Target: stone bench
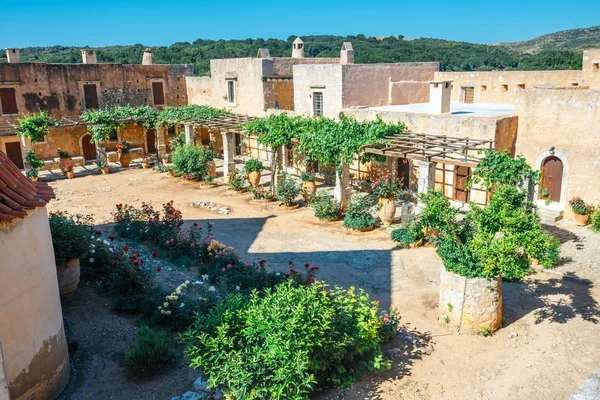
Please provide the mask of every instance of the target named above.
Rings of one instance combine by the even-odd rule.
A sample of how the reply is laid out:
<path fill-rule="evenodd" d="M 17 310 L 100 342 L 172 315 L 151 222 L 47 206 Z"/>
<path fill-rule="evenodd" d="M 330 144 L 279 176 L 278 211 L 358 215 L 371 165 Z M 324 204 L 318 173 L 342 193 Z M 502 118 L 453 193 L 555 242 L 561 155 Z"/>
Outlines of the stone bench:
<path fill-rule="evenodd" d="M 60 169 L 60 160 L 58 157 L 50 160 L 44 160 L 44 165 L 38 170 L 51 170 Z M 73 166 L 75 167 L 80 166 L 84 166 L 85 165 L 85 161 L 84 157 L 80 156 L 73 156 L 71 158 L 73 162 Z"/>

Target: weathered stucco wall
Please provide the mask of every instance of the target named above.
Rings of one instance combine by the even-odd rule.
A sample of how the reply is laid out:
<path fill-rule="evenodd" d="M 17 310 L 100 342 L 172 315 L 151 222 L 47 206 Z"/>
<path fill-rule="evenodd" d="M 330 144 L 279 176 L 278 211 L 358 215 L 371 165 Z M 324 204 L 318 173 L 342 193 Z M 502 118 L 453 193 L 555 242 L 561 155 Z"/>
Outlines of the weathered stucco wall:
<path fill-rule="evenodd" d="M 343 65 L 296 65 L 294 68 L 294 99 L 295 113 L 298 115 L 305 115 L 309 116 L 313 115 L 313 103 L 312 92 L 323 92 L 323 115 L 330 118 L 336 118 L 343 107 Z"/>
<path fill-rule="evenodd" d="M 600 90 L 550 90 L 528 90 L 520 91 L 516 100 L 516 111 L 519 121 L 516 149 L 518 154 L 523 154 L 534 168 L 539 169 L 544 159 L 553 153 L 563 161 L 563 177 L 561 205 L 568 217 L 573 215 L 567 203 L 571 197 L 580 196 L 588 203 L 596 204 L 600 203 L 600 188 L 598 177 L 600 173 Z"/>
<path fill-rule="evenodd" d="M 268 79 L 262 84 L 264 85 L 265 107 L 268 109 L 274 109 L 294 111 L 294 84 L 292 80 L 286 80 Z"/>
<path fill-rule="evenodd" d="M 69 367 L 67 347 L 63 327 L 61 306 L 59 297 L 53 248 L 47 213 L 45 208 L 38 208 L 29 212 L 27 218 L 0 224 L 0 340 L 2 344 L 11 398 L 17 400 L 55 399 L 65 387 L 69 378 Z"/>
<path fill-rule="evenodd" d="M 340 58 L 327 58 L 319 57 L 317 58 L 272 58 L 273 62 L 273 75 L 276 76 L 291 77 L 293 74 L 293 69 L 294 65 L 310 65 L 321 64 L 319 65 L 328 64 L 340 64 Z"/>
<path fill-rule="evenodd" d="M 84 103 L 83 84 L 88 83 L 97 85 L 99 107 L 107 107 L 119 105 L 130 105 L 134 106 L 153 105 L 151 86 L 154 81 L 163 81 L 165 105 L 185 105 L 187 100 L 185 76 L 193 73 L 192 67 L 184 65 L 132 65 L 110 64 L 84 64 L 0 63 L 0 81 L 3 87 L 12 87 L 16 90 L 17 103 L 20 115 L 44 110 L 48 111 L 55 117 L 80 115 Z"/>

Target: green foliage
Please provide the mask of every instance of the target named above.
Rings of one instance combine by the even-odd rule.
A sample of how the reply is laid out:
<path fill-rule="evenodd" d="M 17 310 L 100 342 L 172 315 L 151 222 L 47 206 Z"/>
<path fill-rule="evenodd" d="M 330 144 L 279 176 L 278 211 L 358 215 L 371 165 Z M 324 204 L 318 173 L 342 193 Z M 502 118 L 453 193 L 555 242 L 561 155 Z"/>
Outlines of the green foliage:
<path fill-rule="evenodd" d="M 325 194 L 323 191 L 318 191 L 311 197 L 310 202 L 310 206 L 314 209 L 314 214 L 318 219 L 323 220 L 329 220 L 340 217 L 340 209 L 339 205 L 335 199 L 330 195 Z"/>
<path fill-rule="evenodd" d="M 303 125 L 304 119 L 300 117 L 291 117 L 284 113 L 277 115 L 273 114 L 265 118 L 258 118 L 245 124 L 244 127 L 246 132 L 257 135 L 259 143 L 274 147 L 280 147 L 292 143 L 292 139 L 296 137 L 298 131 L 303 129 Z"/>
<path fill-rule="evenodd" d="M 427 228 L 431 230 L 431 234 L 436 233 L 440 233 L 450 235 L 456 231 L 457 227 L 456 217 L 458 213 L 458 210 L 452 206 L 442 191 L 436 190 L 431 190 L 426 193 L 421 193 L 419 196 L 420 200 L 426 205 L 420 214 L 418 222 L 421 228 Z"/>
<path fill-rule="evenodd" d="M 37 155 L 34 150 L 30 150 L 27 154 L 25 160 L 34 169 L 38 169 L 44 166 L 44 161 L 38 158 Z"/>
<path fill-rule="evenodd" d="M 57 151 L 57 156 L 62 159 L 63 158 L 71 158 L 70 154 L 66 151 L 65 151 L 60 148 L 58 148 Z"/>
<path fill-rule="evenodd" d="M 569 200 L 569 204 L 574 213 L 578 215 L 590 215 L 594 209 L 593 205 L 585 203 L 585 201 L 580 197 L 573 197 L 573 198 Z"/>
<path fill-rule="evenodd" d="M 519 156 L 513 159 L 507 152 L 498 152 L 493 149 L 488 149 L 484 151 L 484 157 L 478 165 L 472 172 L 472 176 L 468 186 L 470 187 L 474 184 L 482 183 L 484 188 L 489 191 L 494 191 L 495 186 L 502 185 L 511 185 L 515 186 L 523 184 L 524 180 L 529 180 L 533 186 L 539 182 L 539 172 L 534 171 L 523 156 Z"/>
<path fill-rule="evenodd" d="M 143 325 L 138 328 L 136 335 L 136 344 L 130 349 L 126 351 L 125 358 L 127 362 L 127 366 L 134 372 L 141 375 L 151 375 L 156 373 L 173 361 L 174 356 L 168 335 L 163 331 L 156 331 L 145 325 Z"/>
<path fill-rule="evenodd" d="M 315 181 L 316 178 L 315 173 L 309 172 L 302 172 L 301 175 L 301 180 L 304 182 L 310 182 Z"/>
<path fill-rule="evenodd" d="M 377 177 L 374 181 L 372 185 L 372 192 L 381 198 L 390 199 L 394 198 L 400 194 L 402 187 L 402 182 L 399 180 L 393 178 L 390 173 L 386 171 L 381 177 Z"/>
<path fill-rule="evenodd" d="M 280 180 L 277 185 L 276 190 L 276 194 L 279 201 L 284 202 L 288 206 L 294 205 L 296 197 L 300 194 L 301 190 L 301 186 L 288 174 L 283 174 Z"/>
<path fill-rule="evenodd" d="M 257 159 L 250 159 L 244 164 L 244 169 L 246 173 L 255 172 L 257 171 L 260 172 L 264 169 L 264 167 L 261 161 Z"/>
<path fill-rule="evenodd" d="M 375 204 L 374 200 L 369 195 L 354 194 L 348 204 L 347 212 L 344 219 L 343 226 L 352 229 L 365 229 L 375 224 L 375 219 L 371 214 Z"/>
<path fill-rule="evenodd" d="M 27 176 L 31 178 L 35 178 L 38 177 L 38 172 L 34 167 L 27 172 Z"/>
<path fill-rule="evenodd" d="M 400 243 L 403 247 L 407 247 L 412 244 L 416 241 L 414 236 L 410 229 L 406 228 L 400 228 L 394 229 L 391 233 L 391 240 L 395 242 Z"/>
<path fill-rule="evenodd" d="M 320 387 L 349 384 L 366 372 L 390 367 L 384 360 L 381 351 L 383 320 L 378 314 L 378 306 L 362 291 L 357 292 L 352 288 L 348 289 L 334 288 L 329 290 L 323 283 L 316 283 L 310 286 L 295 286 L 291 280 L 278 286 L 275 290 L 267 289 L 264 293 L 252 292 L 249 297 L 232 295 L 216 306 L 209 315 L 199 317 L 181 337 L 187 346 L 186 355 L 192 367 L 201 369 L 207 377 L 210 387 L 226 389 L 230 398 L 243 399 L 308 399 L 311 392 Z"/>
<path fill-rule="evenodd" d="M 61 266 L 74 259 L 81 258 L 87 255 L 90 249 L 91 237 L 93 237 L 93 229 L 91 228 L 93 221 L 90 216 L 83 216 L 79 214 L 73 215 L 61 211 L 49 213 L 49 222 L 54 250 L 55 261 L 57 266 Z"/>
<path fill-rule="evenodd" d="M 591 226 L 592 230 L 596 232 L 600 232 L 600 205 L 599 205 L 595 208 L 595 212 L 592 214 L 591 219 Z"/>
<path fill-rule="evenodd" d="M 156 125 L 171 126 L 189 121 L 200 120 L 207 120 L 223 116 L 232 115 L 229 111 L 222 109 L 217 109 L 203 105 L 185 105 L 187 106 L 171 107 L 166 107 L 158 113 Z"/>
<path fill-rule="evenodd" d="M 176 148 L 176 149 L 172 155 L 172 162 L 177 173 L 189 175 L 197 179 L 204 180 L 210 175 L 208 170 L 207 161 L 213 160 L 215 155 L 209 148 L 199 147 L 192 145 L 184 145 Z"/>
<path fill-rule="evenodd" d="M 230 190 L 235 191 L 240 191 L 244 189 L 247 181 L 247 177 L 242 172 L 235 168 L 234 168 L 229 172 L 228 179 L 228 185 Z"/>
<path fill-rule="evenodd" d="M 33 143 L 42 142 L 48 134 L 51 127 L 58 125 L 58 122 L 52 119 L 46 111 L 40 111 L 39 114 L 34 114 L 20 118 L 16 130 L 18 136 L 23 136 L 29 139 L 33 145 Z"/>

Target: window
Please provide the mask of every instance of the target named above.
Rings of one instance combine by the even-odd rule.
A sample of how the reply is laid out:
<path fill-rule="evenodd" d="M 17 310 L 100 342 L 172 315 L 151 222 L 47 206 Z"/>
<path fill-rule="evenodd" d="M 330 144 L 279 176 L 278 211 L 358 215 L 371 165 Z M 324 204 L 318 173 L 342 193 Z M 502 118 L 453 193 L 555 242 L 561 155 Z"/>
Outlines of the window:
<path fill-rule="evenodd" d="M 503 84 L 501 85 L 502 91 L 506 91 L 508 90 L 508 86 L 507 84 Z"/>
<path fill-rule="evenodd" d="M 579 85 L 579 83 L 577 82 L 571 82 L 571 86 L 574 87 L 578 87 Z"/>
<path fill-rule="evenodd" d="M 463 103 L 473 103 L 474 101 L 474 87 L 463 87 Z"/>
<path fill-rule="evenodd" d="M 526 87 L 524 83 L 519 83 L 518 85 L 517 83 L 517 88 L 520 89 L 525 89 Z"/>
<path fill-rule="evenodd" d="M 152 82 L 153 104 L 156 106 L 164 106 L 165 104 L 165 100 L 163 84 L 162 82 Z"/>
<path fill-rule="evenodd" d="M 483 84 L 481 86 L 481 91 L 483 92 L 487 91 L 487 85 Z"/>
<path fill-rule="evenodd" d="M 18 110 L 16 98 L 16 92 L 14 88 L 0 88 L 0 114 L 18 114 Z"/>
<path fill-rule="evenodd" d="M 597 63 L 593 63 L 593 71 L 596 72 L 600 71 L 600 63 L 596 62 Z"/>
<path fill-rule="evenodd" d="M 236 93 L 235 80 L 231 79 L 227 79 L 229 80 L 226 80 L 227 86 L 227 101 L 229 105 L 236 105 Z"/>
<path fill-rule="evenodd" d="M 323 92 L 313 92 L 313 115 L 316 116 L 322 116 L 324 111 L 323 102 Z"/>
<path fill-rule="evenodd" d="M 95 84 L 83 84 L 85 108 L 88 109 L 98 109 L 99 107 L 97 88 Z"/>

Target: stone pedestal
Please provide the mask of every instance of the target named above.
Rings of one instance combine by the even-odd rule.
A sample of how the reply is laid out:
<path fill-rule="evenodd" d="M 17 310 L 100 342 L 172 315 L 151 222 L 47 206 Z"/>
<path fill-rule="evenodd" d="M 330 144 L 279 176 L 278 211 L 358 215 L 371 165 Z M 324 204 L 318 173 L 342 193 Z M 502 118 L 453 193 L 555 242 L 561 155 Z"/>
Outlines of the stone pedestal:
<path fill-rule="evenodd" d="M 105 142 L 103 141 L 95 141 L 96 155 L 98 164 L 108 164 L 108 161 L 105 146 Z"/>
<path fill-rule="evenodd" d="M 440 276 L 439 317 L 441 323 L 458 333 L 477 334 L 492 333 L 502 327 L 502 281 L 500 276 L 493 279 L 475 278 L 467 278 L 448 271 L 442 264 Z"/>
<path fill-rule="evenodd" d="M 223 142 L 223 175 L 226 182 L 228 181 L 228 176 L 230 172 L 235 168 L 234 155 L 235 157 L 235 151 L 234 132 L 222 132 Z"/>
<path fill-rule="evenodd" d="M 32 167 L 29 162 L 27 162 L 26 158 L 28 154 L 32 149 L 32 144 L 29 138 L 25 137 L 26 136 L 21 136 L 21 143 L 23 162 L 24 168 L 26 172 L 29 172 L 32 168 Z"/>
<path fill-rule="evenodd" d="M 350 188 L 349 171 L 349 165 L 342 162 L 339 168 L 336 169 L 336 178 L 334 192 L 334 196 L 335 200 L 339 203 L 342 210 L 345 210 L 349 201 L 351 192 Z"/>
<path fill-rule="evenodd" d="M 431 190 L 435 188 L 435 163 L 426 161 L 414 161 L 418 168 L 418 194 L 427 193 Z M 421 207 L 422 205 L 420 200 L 418 200 L 418 206 Z"/>
<path fill-rule="evenodd" d="M 184 126 L 185 132 L 185 140 L 187 145 L 195 145 L 195 134 L 194 127 L 191 125 L 186 125 Z"/>

